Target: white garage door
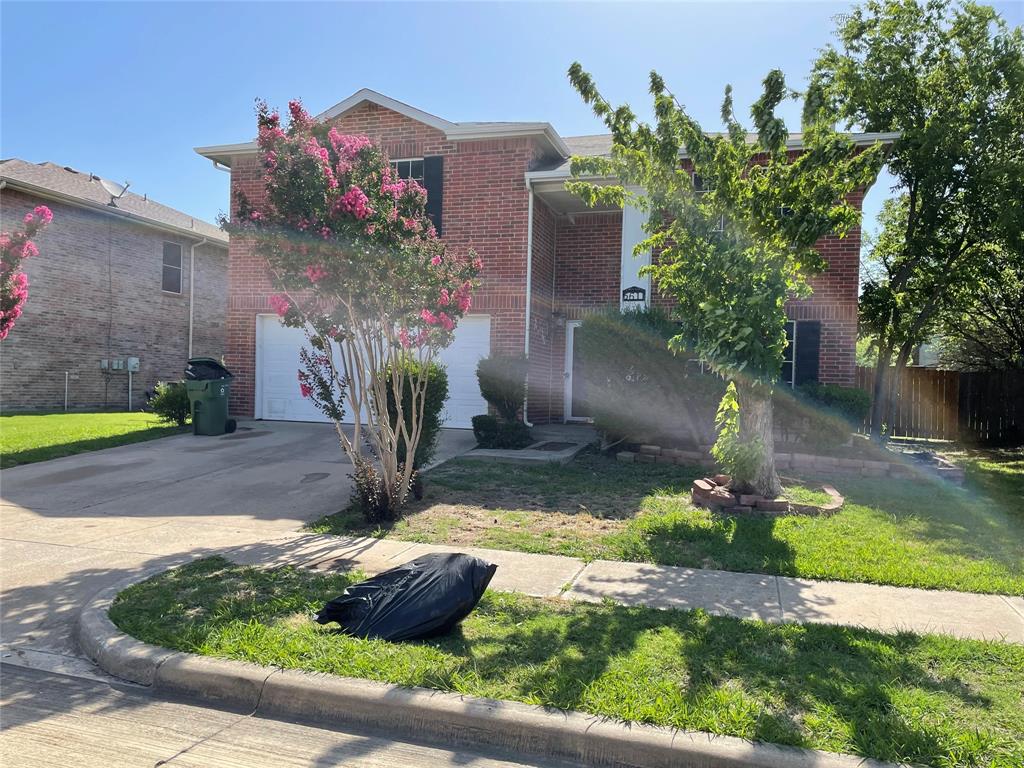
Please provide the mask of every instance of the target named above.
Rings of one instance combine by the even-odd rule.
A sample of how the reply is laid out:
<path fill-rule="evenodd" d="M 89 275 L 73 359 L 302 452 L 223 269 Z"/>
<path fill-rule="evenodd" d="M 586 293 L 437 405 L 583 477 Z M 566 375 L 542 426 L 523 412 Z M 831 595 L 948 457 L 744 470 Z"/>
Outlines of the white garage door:
<path fill-rule="evenodd" d="M 460 321 L 450 346 L 440 351 L 440 362 L 446 366 L 448 378 L 449 394 L 443 416 L 445 427 L 471 428 L 471 416 L 487 413 L 487 405 L 480 393 L 476 370 L 479 360 L 490 355 L 490 315 L 468 315 Z"/>
<path fill-rule="evenodd" d="M 299 351 L 306 342 L 303 330 L 284 326 L 276 315 L 259 315 L 257 319 L 257 381 L 258 385 L 256 417 L 271 420 L 308 421 L 324 422 L 329 420 L 308 399 L 301 397 L 297 376 L 300 366 Z M 440 353 L 440 362 L 447 367 L 449 382 L 449 396 L 444 413 L 444 422 L 447 427 L 470 428 L 472 416 L 486 412 L 487 406 L 480 394 L 475 373 L 477 362 L 490 353 L 490 316 L 474 315 L 463 319 L 458 326 L 453 343 Z"/>

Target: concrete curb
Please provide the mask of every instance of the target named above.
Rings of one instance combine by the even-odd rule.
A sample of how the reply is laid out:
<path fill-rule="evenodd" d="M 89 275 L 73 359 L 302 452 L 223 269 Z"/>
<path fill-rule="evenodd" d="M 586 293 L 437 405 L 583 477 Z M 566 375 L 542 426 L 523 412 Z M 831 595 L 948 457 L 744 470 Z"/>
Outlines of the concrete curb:
<path fill-rule="evenodd" d="M 104 589 L 82 608 L 77 629 L 79 647 L 107 673 L 150 687 L 161 694 L 202 699 L 220 708 L 287 720 L 309 721 L 334 726 L 382 730 L 394 738 L 449 746 L 484 747 L 522 756 L 576 761 L 591 766 L 658 768 L 891 768 L 893 764 L 846 755 L 746 741 L 738 738 L 639 724 L 631 725 L 578 712 L 549 709 L 542 707 L 301 671 L 279 669 L 173 651 L 146 644 L 121 632 L 108 617 L 109 606 L 122 590 L 154 574 L 146 572 Z"/>

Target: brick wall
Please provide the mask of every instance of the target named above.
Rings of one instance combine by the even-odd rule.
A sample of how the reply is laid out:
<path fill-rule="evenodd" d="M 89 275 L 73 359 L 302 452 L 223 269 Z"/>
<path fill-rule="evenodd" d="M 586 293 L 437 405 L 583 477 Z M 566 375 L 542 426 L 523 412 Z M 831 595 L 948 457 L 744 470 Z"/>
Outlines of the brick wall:
<path fill-rule="evenodd" d="M 556 220 L 555 279 L 554 310 L 568 320 L 578 319 L 593 309 L 618 305 L 620 285 L 621 213 L 616 212 L 575 215 L 572 220 L 563 216 Z M 822 382 L 850 386 L 854 383 L 857 316 L 860 231 L 855 229 L 842 239 L 832 236 L 822 238 L 817 247 L 828 263 L 826 271 L 812 279 L 813 294 L 807 299 L 786 303 L 787 316 L 795 320 L 817 320 L 821 322 L 819 377 Z M 531 381 L 531 394 L 536 388 L 545 387 L 550 420 L 555 421 L 562 419 L 565 336 L 564 325 L 555 324 L 549 357 L 553 362 L 551 376 L 546 383 Z M 673 304 L 671 298 L 660 294 L 655 287 L 651 302 L 671 310 Z M 864 199 L 860 192 L 850 199 L 859 207 Z"/>
<path fill-rule="evenodd" d="M 367 135 L 394 158 L 415 158 L 431 155 L 444 155 L 443 230 L 444 240 L 456 251 L 475 250 L 484 262 L 481 290 L 474 297 L 472 312 L 491 314 L 491 347 L 493 352 L 522 353 L 525 333 L 525 287 L 528 196 L 523 175 L 537 160 L 537 145 L 532 139 L 448 142 L 440 131 L 375 104 L 366 103 L 330 122 L 343 132 Z M 232 237 L 229 260 L 228 365 L 238 376 L 232 391 L 231 411 L 242 416 L 254 414 L 255 337 L 255 315 L 271 311 L 266 299 L 273 292 L 263 264 L 245 241 Z M 241 190 L 257 205 L 261 197 L 262 170 L 255 155 L 236 159 L 232 171 L 232 191 Z"/>
<path fill-rule="evenodd" d="M 554 318 L 556 227 L 556 217 L 544 202 L 535 196 L 532 249 L 530 347 L 529 357 L 528 420 L 537 423 L 550 423 L 554 407 L 561 411 L 561 374 L 564 359 L 555 357 L 556 336 L 560 330 Z"/>
<path fill-rule="evenodd" d="M 140 357 L 140 371 L 133 375 L 133 408 L 144 404 L 144 393 L 161 380 L 181 380 L 187 356 L 188 330 L 189 252 L 190 240 L 86 209 L 33 197 L 8 188 L 2 192 L 2 229 L 15 230 L 25 213 L 41 203 L 49 206 L 55 215 L 52 224 L 36 238 L 41 255 L 23 262 L 29 281 L 29 297 L 23 314 L 7 339 L 0 344 L 0 404 L 4 410 L 63 409 L 65 371 L 69 372 L 69 406 L 76 409 L 127 408 L 127 372 L 100 370 L 100 360 Z M 220 358 L 224 351 L 224 301 L 227 289 L 225 248 L 206 244 L 196 250 L 196 298 L 194 328 L 194 354 Z M 180 243 L 183 255 L 182 295 L 172 295 L 161 291 L 163 245 L 165 241 Z"/>

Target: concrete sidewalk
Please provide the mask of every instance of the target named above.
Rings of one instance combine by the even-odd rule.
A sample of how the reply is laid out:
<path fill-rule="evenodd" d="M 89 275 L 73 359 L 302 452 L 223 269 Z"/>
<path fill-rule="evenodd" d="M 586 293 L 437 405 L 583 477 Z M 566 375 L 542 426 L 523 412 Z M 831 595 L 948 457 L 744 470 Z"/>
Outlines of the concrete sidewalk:
<path fill-rule="evenodd" d="M 887 632 L 908 631 L 1024 644 L 1024 598 L 804 579 L 613 561 L 595 561 L 588 564 L 576 558 L 495 550 L 418 544 L 393 540 L 293 533 L 225 553 L 230 558 L 242 564 L 288 564 L 324 570 L 356 567 L 373 574 L 430 552 L 461 551 L 478 556 L 499 566 L 491 585 L 492 589 L 595 603 L 608 599 L 623 604 L 689 610 L 700 608 L 717 615 L 776 622 L 843 624 Z"/>

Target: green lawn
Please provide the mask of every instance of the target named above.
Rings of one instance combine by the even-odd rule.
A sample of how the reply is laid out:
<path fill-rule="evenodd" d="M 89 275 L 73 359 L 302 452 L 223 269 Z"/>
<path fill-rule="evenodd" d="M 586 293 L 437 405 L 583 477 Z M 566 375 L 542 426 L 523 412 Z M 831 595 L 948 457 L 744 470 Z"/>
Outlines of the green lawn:
<path fill-rule="evenodd" d="M 942 766 L 1019 768 L 1024 762 L 1024 647 L 935 636 L 891 635 L 827 625 L 777 625 L 680 611 L 566 603 L 491 592 L 453 635 L 428 642 L 392 643 L 354 639 L 311 621 L 311 614 L 360 575 L 245 568 L 211 557 L 160 575 L 120 593 L 111 610 L 111 619 L 123 630 L 147 642 L 181 650 L 287 668 L 295 668 L 579 710 L 609 717 L 880 758 Z"/>
<path fill-rule="evenodd" d="M 1024 595 L 1024 453 L 1009 451 L 965 454 L 969 469 L 967 485 L 962 489 L 935 481 L 844 477 L 801 478 L 808 486 L 823 479 L 835 485 L 848 499 L 844 509 L 830 517 L 787 516 L 776 518 L 722 516 L 689 504 L 689 485 L 701 471 L 659 464 L 623 464 L 599 455 L 584 455 L 566 466 L 521 466 L 462 460 L 448 462 L 427 474 L 425 500 L 410 506 L 405 518 L 388 530 L 365 528 L 357 512 L 346 510 L 313 523 L 313 531 L 369 534 L 430 543 L 445 543 L 577 556 L 849 581 Z"/>
<path fill-rule="evenodd" d="M 6 468 L 119 445 L 139 442 L 180 433 L 182 428 L 166 424 L 153 414 L 138 412 L 65 413 L 25 414 L 0 416 L 0 467 Z"/>

